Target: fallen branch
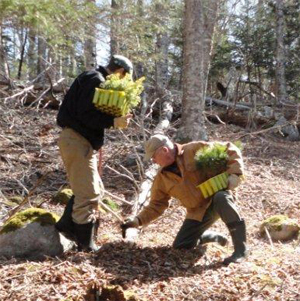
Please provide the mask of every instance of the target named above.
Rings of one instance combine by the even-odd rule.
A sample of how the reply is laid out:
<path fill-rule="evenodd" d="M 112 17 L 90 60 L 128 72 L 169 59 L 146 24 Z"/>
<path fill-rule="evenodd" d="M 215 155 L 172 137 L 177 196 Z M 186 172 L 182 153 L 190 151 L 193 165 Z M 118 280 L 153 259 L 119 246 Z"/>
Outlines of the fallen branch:
<path fill-rule="evenodd" d="M 4 102 L 5 102 L 10 99 L 12 99 L 19 96 L 24 94 L 28 92 L 29 91 L 34 89 L 34 85 L 32 85 L 15 94 L 11 96 L 4 98 Z"/>
<path fill-rule="evenodd" d="M 242 135 L 237 138 L 238 139 L 240 139 L 246 136 L 251 135 L 255 135 L 267 132 L 275 129 L 279 129 L 288 125 L 290 124 L 288 123 L 285 124 L 276 126 L 269 127 L 271 128 L 261 130 L 254 132 L 247 133 Z"/>
<path fill-rule="evenodd" d="M 140 186 L 140 192 L 138 196 L 133 209 L 133 213 L 136 215 L 145 206 L 148 199 L 153 180 L 153 179 L 156 174 L 159 167 L 158 165 L 151 164 L 145 173 L 146 178 L 145 179 Z M 160 120 L 153 132 L 155 134 L 159 133 L 163 133 L 169 127 L 173 112 L 173 108 L 172 106 L 173 102 L 173 98 L 171 92 L 166 89 L 161 89 L 160 94 L 162 99 L 166 99 L 162 105 Z"/>
<path fill-rule="evenodd" d="M 251 106 L 247 106 L 246 104 L 242 104 L 234 103 L 228 101 L 217 99 L 212 98 L 210 97 L 206 97 L 206 101 L 211 103 L 215 103 L 219 105 L 221 105 L 227 107 L 231 107 L 240 110 L 251 110 Z"/>

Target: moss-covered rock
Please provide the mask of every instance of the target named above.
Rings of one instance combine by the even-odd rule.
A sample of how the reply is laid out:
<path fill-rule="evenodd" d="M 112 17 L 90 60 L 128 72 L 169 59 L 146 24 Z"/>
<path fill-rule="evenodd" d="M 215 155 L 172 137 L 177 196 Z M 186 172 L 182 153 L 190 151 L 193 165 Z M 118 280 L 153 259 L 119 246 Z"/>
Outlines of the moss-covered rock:
<path fill-rule="evenodd" d="M 59 219 L 59 218 L 56 214 L 52 213 L 40 208 L 30 208 L 23 211 L 19 212 L 14 215 L 4 224 L 0 234 L 11 232 L 21 228 L 30 223 L 37 222 L 41 224 L 42 226 L 55 224 Z"/>
<path fill-rule="evenodd" d="M 267 229 L 270 235 L 273 240 L 279 240 L 283 241 L 291 239 L 295 237 L 299 234 L 300 227 L 295 220 L 291 219 L 285 215 L 274 215 L 263 221 L 263 222 L 260 227 L 260 232 L 262 236 L 266 236 L 266 232 L 265 229 Z"/>
<path fill-rule="evenodd" d="M 67 204 L 67 203 L 72 196 L 73 195 L 73 191 L 69 188 L 62 188 L 53 198 L 53 202 L 64 205 Z"/>

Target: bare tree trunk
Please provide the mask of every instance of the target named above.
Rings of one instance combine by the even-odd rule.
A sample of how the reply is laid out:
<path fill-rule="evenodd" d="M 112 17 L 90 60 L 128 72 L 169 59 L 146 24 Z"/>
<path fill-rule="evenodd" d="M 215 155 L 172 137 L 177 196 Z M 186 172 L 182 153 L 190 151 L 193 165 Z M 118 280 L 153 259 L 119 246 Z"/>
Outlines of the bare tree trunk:
<path fill-rule="evenodd" d="M 143 62 L 139 62 L 135 64 L 135 74 L 137 78 L 139 78 L 144 75 L 145 69 L 144 71 L 144 66 Z M 138 16 L 141 20 L 143 18 L 144 14 L 144 0 L 139 0 L 137 1 L 138 11 Z M 143 95 L 145 93 L 144 91 Z M 140 53 L 140 50 L 139 51 Z"/>
<path fill-rule="evenodd" d="M 28 38 L 29 36 L 29 43 L 27 55 L 28 74 L 29 79 L 31 79 L 35 78 L 36 74 L 36 35 L 34 30 L 33 29 L 29 29 Z"/>
<path fill-rule="evenodd" d="M 2 23 L 0 20 L 0 76 L 5 76 L 3 77 L 9 78 L 10 76 L 9 67 L 7 63 L 5 49 L 5 47 L 3 39 L 3 34 L 2 29 L 3 31 Z"/>
<path fill-rule="evenodd" d="M 183 87 L 182 116 L 181 127 L 177 133 L 177 137 L 180 141 L 203 140 L 208 140 L 205 124 L 204 114 L 205 98 L 212 45 L 212 39 L 217 15 L 219 0 L 185 0 L 184 25 L 183 38 L 184 42 L 183 55 Z"/>
<path fill-rule="evenodd" d="M 95 37 L 90 36 L 92 37 L 88 37 L 84 44 L 85 65 L 86 70 L 88 70 L 95 69 L 96 65 L 96 41 Z"/>
<path fill-rule="evenodd" d="M 276 27 L 277 45 L 276 58 L 276 70 L 277 92 L 277 97 L 279 102 L 285 102 L 288 98 L 286 89 L 285 68 L 285 60 L 286 60 L 285 56 L 284 37 L 284 23 L 283 4 L 283 0 L 276 0 L 276 14 L 277 18 Z"/>
<path fill-rule="evenodd" d="M 84 48 L 85 66 L 86 70 L 88 70 L 95 69 L 96 65 L 96 16 L 95 16 L 91 19 L 93 19 L 87 27 L 86 30 L 86 37 L 84 44 Z M 87 0 L 87 2 L 92 3 L 96 6 L 96 1 L 94 0 Z"/>
<path fill-rule="evenodd" d="M 39 77 L 39 82 L 45 84 L 45 75 L 44 73 L 46 69 L 46 53 L 47 47 L 45 39 L 41 36 L 39 36 L 38 39 L 38 59 L 37 70 L 37 74 Z"/>
<path fill-rule="evenodd" d="M 156 72 L 156 85 L 158 89 L 162 88 L 166 88 L 169 79 L 168 72 L 168 53 L 170 40 L 169 42 L 169 36 L 167 30 L 168 21 L 169 21 L 168 11 L 162 2 L 157 2 L 155 8 L 157 14 L 159 26 L 161 29 L 157 36 L 156 47 L 156 51 L 158 58 L 156 62 L 155 68 Z"/>
<path fill-rule="evenodd" d="M 113 55 L 119 53 L 120 49 L 119 37 L 118 36 L 121 23 L 120 15 L 118 13 L 119 11 L 122 7 L 122 0 L 112 0 L 111 3 L 112 12 L 111 15 L 110 37 L 110 41 L 111 55 Z"/>
<path fill-rule="evenodd" d="M 21 79 L 22 72 L 22 68 L 24 60 L 25 48 L 27 41 L 28 33 L 26 29 L 25 30 L 25 36 L 22 42 L 20 56 L 18 71 L 18 77 L 16 78 Z"/>
<path fill-rule="evenodd" d="M 71 72 L 71 73 L 74 78 L 77 72 L 77 67 L 76 63 L 77 64 L 75 56 L 75 52 L 73 48 L 72 51 L 70 54 L 70 66 L 68 71 Z"/>

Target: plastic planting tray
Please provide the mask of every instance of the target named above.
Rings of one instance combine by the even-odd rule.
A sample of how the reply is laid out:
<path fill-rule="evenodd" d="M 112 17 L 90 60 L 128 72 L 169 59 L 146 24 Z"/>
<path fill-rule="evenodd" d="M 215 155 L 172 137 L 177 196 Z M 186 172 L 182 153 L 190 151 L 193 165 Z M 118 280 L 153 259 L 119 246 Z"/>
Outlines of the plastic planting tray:
<path fill-rule="evenodd" d="M 108 90 L 97 88 L 96 87 L 93 102 L 97 109 L 98 109 L 103 112 L 117 117 L 126 115 L 129 111 L 129 105 L 126 100 L 126 96 L 125 92 L 121 91 Z"/>
<path fill-rule="evenodd" d="M 213 177 L 197 186 L 201 191 L 205 199 L 213 195 L 218 191 L 226 189 L 228 185 L 228 174 L 225 172 Z"/>

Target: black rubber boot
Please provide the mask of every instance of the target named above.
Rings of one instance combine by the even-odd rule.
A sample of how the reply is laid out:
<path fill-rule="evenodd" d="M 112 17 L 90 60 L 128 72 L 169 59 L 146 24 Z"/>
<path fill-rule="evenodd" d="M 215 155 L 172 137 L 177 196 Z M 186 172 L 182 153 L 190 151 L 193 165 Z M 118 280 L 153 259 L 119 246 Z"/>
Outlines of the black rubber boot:
<path fill-rule="evenodd" d="M 213 242 L 216 242 L 222 246 L 224 246 L 226 245 L 228 241 L 226 237 L 225 236 L 213 231 L 209 231 L 207 230 L 201 235 L 200 240 L 200 245 Z"/>
<path fill-rule="evenodd" d="M 223 263 L 224 265 L 228 265 L 233 262 L 239 262 L 243 260 L 246 256 L 247 255 L 246 244 L 246 228 L 244 220 L 240 220 L 242 221 L 238 221 L 227 224 L 227 226 L 231 235 L 234 248 L 234 251 L 232 255 L 224 260 Z"/>
<path fill-rule="evenodd" d="M 80 224 L 74 223 L 74 228 L 76 237 L 76 241 L 78 246 L 78 251 L 93 252 L 95 252 L 99 250 L 99 248 L 94 241 L 95 237 L 96 223 L 91 222 L 91 223 L 84 224 Z"/>
<path fill-rule="evenodd" d="M 60 232 L 67 238 L 74 241 L 76 240 L 74 230 L 74 223 L 72 219 L 72 214 L 74 202 L 74 194 L 69 200 L 66 206 L 63 214 L 59 221 L 55 224 L 55 228 Z"/>

